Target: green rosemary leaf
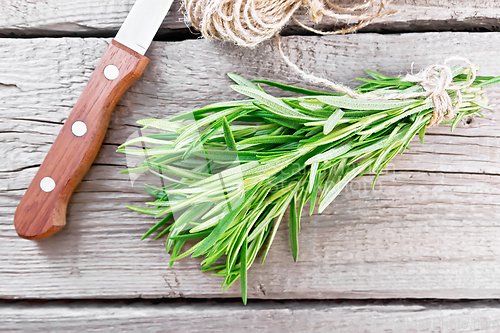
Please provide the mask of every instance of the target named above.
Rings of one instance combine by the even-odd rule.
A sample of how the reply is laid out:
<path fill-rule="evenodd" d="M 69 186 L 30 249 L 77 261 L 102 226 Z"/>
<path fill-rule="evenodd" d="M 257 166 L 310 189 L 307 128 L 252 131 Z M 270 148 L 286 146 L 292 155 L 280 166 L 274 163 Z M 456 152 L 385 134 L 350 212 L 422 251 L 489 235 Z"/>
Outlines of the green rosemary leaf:
<path fill-rule="evenodd" d="M 147 231 L 141 239 L 142 240 L 144 240 L 146 238 L 161 227 L 163 226 L 171 220 L 173 219 L 173 214 L 171 213 L 165 217 L 149 230 Z"/>
<path fill-rule="evenodd" d="M 169 268 L 171 268 L 172 267 L 174 262 L 177 258 L 181 250 L 185 243 L 185 240 L 178 240 L 174 242 L 174 246 L 173 246 L 171 258 L 169 262 Z"/>
<path fill-rule="evenodd" d="M 134 206 L 128 205 L 126 207 L 131 210 L 137 212 L 149 215 L 158 215 L 156 214 L 160 212 L 164 209 L 152 208 L 147 208 Z"/>
<path fill-rule="evenodd" d="M 279 206 L 275 203 L 272 208 L 267 207 L 266 211 L 263 215 L 256 224 L 255 229 L 249 234 L 248 239 L 250 241 L 254 240 L 256 238 L 263 232 L 266 230 L 270 229 L 269 226 L 270 225 L 274 222 L 275 217 L 276 217 Z"/>
<path fill-rule="evenodd" d="M 365 72 L 369 75 L 376 80 L 381 80 L 388 79 L 390 78 L 380 73 L 370 70 L 366 70 Z"/>
<path fill-rule="evenodd" d="M 310 122 L 303 124 L 306 126 L 325 126 L 327 122 L 328 121 L 323 120 L 322 121 Z M 305 129 L 302 131 L 306 131 L 309 129 Z"/>
<path fill-rule="evenodd" d="M 217 205 L 212 208 L 212 210 L 205 214 L 202 218 L 207 220 L 202 222 L 198 225 L 189 230 L 193 233 L 202 231 L 212 227 L 212 226 L 216 225 L 229 210 L 230 206 L 232 206 L 231 202 L 232 203 L 236 202 L 240 192 L 234 191 L 231 195 L 227 197 L 226 201 L 222 200 Z"/>
<path fill-rule="evenodd" d="M 364 123 L 360 122 L 355 123 L 347 126 L 339 127 L 327 135 L 320 138 L 313 137 L 309 139 L 301 141 L 307 144 L 303 146 L 310 147 L 315 147 L 333 142 L 339 141 L 356 133 L 360 131 L 365 125 Z"/>
<path fill-rule="evenodd" d="M 337 196 L 340 192 L 348 183 L 350 181 L 357 176 L 367 168 L 367 163 L 360 163 L 360 164 L 347 173 L 329 192 L 325 194 L 324 199 L 320 202 L 319 209 L 319 213 L 322 213 L 326 208 Z"/>
<path fill-rule="evenodd" d="M 314 156 L 322 153 L 326 150 L 330 148 L 327 144 L 326 146 L 322 146 L 314 148 L 307 148 L 309 149 L 302 148 L 303 154 L 300 158 L 296 160 L 291 164 L 279 172 L 272 181 L 271 185 L 275 185 L 280 183 L 286 180 L 300 172 L 306 167 L 306 162 Z"/>
<path fill-rule="evenodd" d="M 300 200 L 298 208 L 297 216 L 298 222 L 298 232 L 300 232 L 300 221 L 304 206 L 305 206 L 305 204 L 308 200 L 308 196 L 305 190 L 302 190 L 300 196 Z"/>
<path fill-rule="evenodd" d="M 234 108 L 238 107 L 243 109 L 247 109 L 249 110 L 254 109 L 254 103 L 250 100 L 238 100 L 240 101 L 221 102 L 215 103 L 208 105 L 203 108 L 198 110 L 185 113 L 175 116 L 170 119 L 171 122 L 176 121 L 187 121 L 198 120 L 204 118 L 206 113 L 216 112 L 230 108 Z"/>
<path fill-rule="evenodd" d="M 240 165 L 227 169 L 209 177 L 205 179 L 189 185 L 192 187 L 207 187 L 207 183 L 211 185 L 215 182 L 219 182 L 222 178 L 226 183 L 233 178 L 240 179 L 244 172 L 252 170 L 256 168 L 261 165 L 258 161 L 251 161 L 251 162 Z"/>
<path fill-rule="evenodd" d="M 386 87 L 397 87 L 402 90 L 408 87 L 410 87 L 414 85 L 413 83 L 405 81 L 403 81 L 400 79 L 381 79 L 373 80 L 358 78 L 358 80 L 372 84 L 372 88 L 375 87 L 379 88 Z M 384 91 L 380 90 L 379 92 L 380 94 Z"/>
<path fill-rule="evenodd" d="M 247 303 L 247 268 L 248 270 L 247 263 L 247 249 L 248 245 L 247 243 L 247 239 L 245 238 L 242 245 L 240 255 L 240 269 L 241 289 L 242 299 L 245 306 Z"/>
<path fill-rule="evenodd" d="M 325 183 L 324 182 L 324 187 L 319 200 L 320 204 L 325 198 L 325 194 L 326 196 L 334 187 L 344 175 L 347 168 L 347 163 L 348 159 L 342 159 L 342 160 L 333 166 L 330 170 L 329 174 Z"/>
<path fill-rule="evenodd" d="M 426 129 L 428 127 L 424 126 L 420 129 L 419 133 L 419 137 L 421 144 L 424 144 L 424 140 Z M 453 129 L 452 130 L 453 132 Z"/>
<path fill-rule="evenodd" d="M 122 170 L 121 169 L 120 174 L 128 174 L 139 173 L 143 173 L 147 171 L 148 171 L 149 167 L 147 166 L 139 166 L 139 167 Z M 126 151 L 121 151 L 124 152 Z M 118 150 L 117 152 L 119 152 Z"/>
<path fill-rule="evenodd" d="M 319 95 L 339 95 L 335 93 L 324 92 L 311 90 L 292 86 L 279 83 L 273 81 L 265 80 L 251 80 L 254 82 L 261 83 L 278 88 L 285 91 L 288 91 L 300 94 L 308 95 L 312 96 Z"/>
<path fill-rule="evenodd" d="M 176 256 L 176 260 L 180 260 L 181 259 L 190 256 L 198 248 L 201 243 L 201 241 L 199 242 L 187 250 L 183 253 Z"/>
<path fill-rule="evenodd" d="M 285 210 L 281 210 L 281 211 L 277 217 L 276 217 L 274 225 L 272 227 L 272 232 L 268 242 L 268 244 L 264 252 L 261 263 L 263 264 L 268 253 L 272 243 L 275 237 L 280 224 L 282 219 L 285 212 Z"/>
<path fill-rule="evenodd" d="M 421 101 L 413 99 L 407 100 L 364 100 L 354 99 L 350 97 L 344 96 L 318 96 L 317 99 L 322 102 L 339 108 L 345 109 L 365 111 L 366 110 L 386 110 L 404 107 L 416 103 Z"/>
<path fill-rule="evenodd" d="M 171 225 L 165 229 L 161 232 L 154 238 L 155 240 L 159 239 L 169 232 L 173 229 L 173 225 Z M 169 250 L 169 242 L 167 242 L 166 245 L 166 251 L 168 254 Z"/>
<path fill-rule="evenodd" d="M 171 154 L 176 152 L 174 148 L 150 148 L 148 149 L 146 148 L 134 150 L 135 149 L 130 149 L 124 148 L 126 149 L 117 149 L 117 152 L 124 153 L 126 153 L 130 155 L 141 156 L 158 156 L 167 154 Z"/>
<path fill-rule="evenodd" d="M 293 120 L 289 119 L 278 118 L 270 117 L 265 117 L 263 118 L 267 121 L 273 122 L 279 125 L 289 128 L 297 130 L 301 128 L 302 126 L 301 124 Z"/>
<path fill-rule="evenodd" d="M 240 93 L 250 97 L 254 98 L 269 108 L 268 110 L 276 115 L 284 117 L 292 120 L 296 119 L 311 120 L 315 120 L 315 118 L 305 115 L 291 108 L 285 103 L 279 99 L 261 91 L 242 86 L 231 86 L 232 89 Z"/>
<path fill-rule="evenodd" d="M 243 110 L 239 107 L 236 107 L 222 110 L 204 118 L 196 121 L 186 126 L 175 142 L 176 146 L 176 150 L 182 147 L 186 144 L 189 143 L 193 140 L 188 137 L 194 134 L 197 129 L 201 127 L 211 123 L 231 114 Z M 195 135 L 194 138 L 199 138 L 199 135 Z"/>
<path fill-rule="evenodd" d="M 165 195 L 163 189 L 158 189 L 149 187 L 146 183 L 146 189 L 145 187 L 144 191 L 152 196 L 153 196 L 159 199 L 163 198 Z"/>
<path fill-rule="evenodd" d="M 203 150 L 198 150 L 193 152 L 194 156 L 206 158 L 209 160 L 220 161 L 224 162 L 241 161 L 255 161 L 259 160 L 259 155 L 257 152 L 247 151 L 233 151 L 210 149 Z"/>
<path fill-rule="evenodd" d="M 202 232 L 196 233 L 180 234 L 182 235 L 173 236 L 169 237 L 170 239 L 175 240 L 182 240 L 197 239 L 204 238 L 210 234 L 211 232 L 211 230 L 207 230 Z"/>
<path fill-rule="evenodd" d="M 252 204 L 253 209 L 251 213 L 245 218 L 235 230 L 233 240 L 235 241 L 230 241 L 228 248 L 227 255 L 227 270 L 231 271 L 236 263 L 237 255 L 241 249 L 244 240 L 248 239 L 248 235 L 250 230 L 256 222 L 259 216 L 266 210 L 266 206 L 261 206 L 263 202 L 270 190 L 269 188 L 264 188 L 259 192 L 258 192 Z"/>
<path fill-rule="evenodd" d="M 159 119 L 142 119 L 137 121 L 138 124 L 147 127 L 152 127 L 163 130 L 179 133 L 183 130 L 183 126 L 180 124 L 165 120 Z"/>
<path fill-rule="evenodd" d="M 339 146 L 333 148 L 323 153 L 315 155 L 306 161 L 305 164 L 308 165 L 329 160 L 333 160 L 333 159 L 346 153 L 351 149 L 352 145 L 352 141 L 351 140 Z"/>
<path fill-rule="evenodd" d="M 500 77 L 491 77 L 491 78 L 479 84 L 475 85 L 476 88 L 483 88 L 487 87 L 500 83 Z"/>
<path fill-rule="evenodd" d="M 312 215 L 316 206 L 316 202 L 321 181 L 320 180 L 322 176 L 322 172 L 321 171 L 317 173 L 316 174 L 316 175 L 313 182 L 313 186 L 311 191 L 310 194 L 310 210 L 309 215 Z"/>
<path fill-rule="evenodd" d="M 311 165 L 310 176 L 310 177 L 308 189 L 308 193 L 311 193 L 314 185 L 316 181 L 316 177 L 319 165 L 319 163 L 314 163 Z"/>
<path fill-rule="evenodd" d="M 201 244 L 198 248 L 193 254 L 194 258 L 200 256 L 208 250 L 217 240 L 227 228 L 233 220 L 247 205 L 247 204 L 254 195 L 257 192 L 258 188 L 254 188 L 246 193 L 243 201 L 221 220 L 219 222 L 213 231 L 203 240 Z"/>
<path fill-rule="evenodd" d="M 356 147 L 347 152 L 342 155 L 343 158 L 354 157 L 379 150 L 384 148 L 391 144 L 391 142 L 387 142 L 387 138 L 382 138 L 368 144 L 364 144 L 358 148 L 359 147 Z M 405 133 L 399 133 L 392 139 L 395 141 L 401 140 L 404 136 Z"/>
<path fill-rule="evenodd" d="M 212 176 L 210 175 L 211 174 L 194 171 L 190 171 L 186 169 L 173 166 L 169 165 L 165 165 L 162 169 L 165 173 L 171 174 L 175 176 L 181 177 L 189 179 L 199 180 L 200 179 L 204 179 L 207 177 Z"/>
<path fill-rule="evenodd" d="M 139 143 L 145 143 L 161 145 L 172 145 L 174 141 L 163 140 L 152 138 L 145 136 L 141 136 L 143 137 L 138 137 L 130 140 L 123 144 L 118 147 L 118 149 L 120 149 L 127 146 Z"/>
<path fill-rule="evenodd" d="M 247 243 L 249 243 L 250 244 L 247 250 L 247 270 L 250 270 L 249 269 L 255 260 L 258 253 L 262 246 L 263 240 L 266 236 L 267 235 L 266 230 L 263 230 L 258 236 L 255 240 L 251 241 L 247 238 Z"/>
<path fill-rule="evenodd" d="M 297 214 L 296 202 L 297 198 L 295 196 L 291 201 L 290 205 L 289 224 L 289 228 L 290 240 L 291 250 L 294 261 L 298 261 L 298 254 L 299 248 L 298 239 L 299 227 L 300 215 Z"/>
<path fill-rule="evenodd" d="M 401 142 L 395 141 L 397 142 L 394 142 L 389 146 L 380 152 L 380 153 L 372 167 L 372 170 L 378 174 L 382 169 L 379 170 L 380 166 L 384 164 L 383 162 L 387 159 L 386 158 L 393 149 L 397 146 L 402 146 Z M 376 184 L 374 180 L 372 188 Z"/>
<path fill-rule="evenodd" d="M 225 116 L 222 118 L 223 122 L 223 128 L 225 141 L 227 146 L 229 150 L 235 151 L 237 150 L 236 145 L 235 139 L 230 128 L 230 126 Z"/>
<path fill-rule="evenodd" d="M 173 226 L 175 228 L 181 228 L 182 230 L 187 229 L 186 225 L 192 221 L 196 221 L 204 215 L 213 204 L 213 203 L 209 202 L 205 202 L 195 206 L 191 206 L 174 221 Z"/>
<path fill-rule="evenodd" d="M 256 85 L 249 80 L 241 76 L 234 73 L 227 73 L 228 77 L 230 77 L 233 81 L 239 85 L 244 86 L 255 89 L 258 89 L 257 85 Z"/>
<path fill-rule="evenodd" d="M 324 126 L 323 134 L 326 135 L 330 133 L 334 128 L 340 120 L 343 117 L 344 113 L 341 109 L 338 109 L 329 117 Z"/>
<path fill-rule="evenodd" d="M 299 100 L 288 100 L 283 97 L 283 102 L 295 109 L 299 109 L 303 113 L 310 116 L 314 117 L 318 117 L 326 119 L 332 114 L 332 109 L 328 106 L 323 109 L 323 104 L 318 101 L 314 102 L 309 100 L 308 103 L 302 102 Z"/>

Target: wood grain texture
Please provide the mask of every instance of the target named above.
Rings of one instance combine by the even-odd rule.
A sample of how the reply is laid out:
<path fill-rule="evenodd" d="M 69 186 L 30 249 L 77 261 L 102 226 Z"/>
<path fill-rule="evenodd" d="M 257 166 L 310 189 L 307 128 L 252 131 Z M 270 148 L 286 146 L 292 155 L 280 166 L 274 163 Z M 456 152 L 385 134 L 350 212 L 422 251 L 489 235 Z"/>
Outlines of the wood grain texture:
<path fill-rule="evenodd" d="M 20 237 L 28 239 L 40 239 L 48 237 L 61 230 L 66 225 L 66 213 L 68 201 L 73 191 L 87 172 L 98 153 L 107 130 L 110 118 L 116 104 L 123 94 L 142 74 L 148 63 L 149 59 L 113 40 L 109 45 L 78 100 L 24 195 L 15 212 L 14 221 L 16 231 Z M 55 183 L 53 190 L 47 191 L 41 188 L 41 180 L 49 176 Z M 72 126 L 77 122 L 82 122 L 86 125 L 85 133 L 77 136 L 73 132 Z M 105 75 L 105 69 L 109 66 L 115 66 L 118 71 L 116 78 L 108 79 Z"/>
<path fill-rule="evenodd" d="M 70 200 L 67 227 L 50 239 L 30 242 L 18 238 L 12 226 L 12 217 L 16 206 L 107 45 L 104 39 L 5 39 L 0 41 L 0 223 L 0 298 L 84 298 L 239 297 L 239 290 L 235 286 L 225 293 L 220 292 L 220 278 L 199 272 L 199 259 L 184 259 L 169 270 L 163 242 L 151 240 L 139 241 L 142 234 L 154 223 L 152 218 L 125 210 L 125 204 L 139 204 L 148 198 L 142 191 L 143 177 L 136 180 L 134 189 L 126 176 L 117 173 L 132 162 L 114 152 L 118 145 L 137 132 L 135 121 L 145 117 L 166 117 L 213 102 L 241 97 L 230 90 L 226 72 L 236 72 L 250 78 L 265 78 L 293 84 L 301 81 L 280 59 L 271 42 L 253 50 L 199 40 L 170 43 L 154 43 L 148 55 L 151 61 L 142 78 L 124 95 L 112 117 L 109 130 L 96 161 Z M 292 263 L 286 223 L 280 230 L 264 266 L 257 264 L 249 272 L 249 298 L 500 298 L 500 227 L 499 116 L 500 86 L 487 90 L 495 111 L 485 111 L 485 118 L 462 124 L 452 135 L 446 126 L 430 130 L 424 146 L 415 141 L 411 151 L 395 160 L 386 174 L 380 177 L 375 190 L 370 189 L 372 176 L 363 177 L 351 183 L 324 214 L 302 218 L 299 263 Z M 327 38 L 317 37 L 292 37 L 284 39 L 284 48 L 294 62 L 314 73 L 350 84 L 368 68 L 391 75 L 405 74 L 414 62 L 415 70 L 458 54 L 482 65 L 482 74 L 500 74 L 495 45 L 500 45 L 500 33 L 428 33 L 424 34 L 390 35 L 362 34 Z"/>
<path fill-rule="evenodd" d="M 86 36 L 107 35 L 113 36 L 121 25 L 133 5 L 134 0 L 117 1 L 113 0 L 77 0 L 69 2 L 61 0 L 30 1 L 26 0 L 8 0 L 0 13 L 0 34 L 29 35 L 63 35 L 82 34 Z M 393 0 L 390 5 L 392 9 L 398 10 L 398 14 L 376 21 L 364 31 L 408 31 L 466 29 L 476 29 L 499 30 L 500 2 L 493 0 L 481 0 L 477 1 L 467 0 L 444 1 L 440 0 Z M 183 13 L 180 9 L 182 1 L 176 0 L 173 5 L 162 26 L 160 33 L 169 33 L 188 28 Z M 315 28 L 330 29 L 338 22 L 326 20 Z M 297 32 L 302 30 L 295 24 L 290 24 L 286 32 Z M 307 22 L 305 11 L 296 15 L 300 20 Z"/>
<path fill-rule="evenodd" d="M 60 302 L 38 303 L 22 302 L 0 305 L 0 332 L 79 332 L 83 331 L 102 332 L 169 332 L 173 331 L 190 332 L 278 332 L 397 333 L 439 332 L 443 333 L 470 332 L 496 333 L 500 327 L 500 309 L 497 303 L 482 301 L 462 304 L 426 302 L 422 303 L 402 302 L 307 302 L 303 303 L 291 302 L 278 303 L 274 302 L 251 303 L 247 306 L 235 303 L 218 303 L 212 302 L 193 304 L 187 304 L 182 302 L 164 303 L 135 302 L 131 304 L 119 302 L 94 303 L 90 302 L 76 303 Z"/>

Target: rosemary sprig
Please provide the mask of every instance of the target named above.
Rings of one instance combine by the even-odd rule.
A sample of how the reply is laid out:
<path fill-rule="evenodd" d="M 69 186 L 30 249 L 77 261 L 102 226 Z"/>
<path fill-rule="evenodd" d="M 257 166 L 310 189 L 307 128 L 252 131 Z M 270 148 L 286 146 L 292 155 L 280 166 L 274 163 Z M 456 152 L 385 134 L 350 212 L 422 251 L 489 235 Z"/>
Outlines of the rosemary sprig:
<path fill-rule="evenodd" d="M 225 291 L 240 277 L 243 300 L 246 304 L 247 286 L 246 273 L 263 247 L 262 259 L 263 263 L 286 211 L 290 208 L 289 223 L 291 249 L 294 260 L 298 260 L 299 246 L 300 217 L 306 202 L 310 203 L 309 215 L 318 207 L 320 214 L 333 201 L 349 181 L 368 172 L 376 173 L 374 182 L 390 161 L 398 154 L 402 155 L 417 132 L 423 144 L 426 126 L 431 118 L 434 106 L 431 98 L 363 101 L 343 96 L 293 87 L 269 81 L 250 81 L 234 74 L 228 74 L 237 84 L 231 88 L 251 99 L 213 104 L 201 109 L 177 116 L 169 120 L 145 119 L 138 121 L 140 125 L 161 131 L 131 140 L 119 147 L 118 152 L 147 157 L 139 167 L 123 171 L 129 173 L 148 171 L 162 178 L 166 185 L 160 188 L 148 185 L 145 190 L 156 199 L 146 203 L 147 207 L 127 206 L 132 210 L 162 218 L 144 237 L 158 231 L 157 238 L 167 233 L 166 250 L 172 253 L 170 263 L 187 256 L 203 257 L 202 271 L 213 271 L 224 278 L 222 286 Z M 482 88 L 499 82 L 499 77 L 476 77 L 472 85 L 462 90 L 462 101 L 454 119 L 450 121 L 452 131 L 464 116 L 482 115 L 478 112 L 488 104 Z M 372 78 L 357 88 L 357 92 L 381 94 L 404 91 L 418 92 L 424 89 L 416 84 L 369 71 Z M 256 82 L 304 95 L 303 96 L 277 98 L 267 93 Z M 465 69 L 454 68 L 454 83 L 469 79 Z M 198 242 L 182 253 L 182 247 L 193 238 Z M 456 103 L 456 95 L 449 91 L 451 99 Z"/>

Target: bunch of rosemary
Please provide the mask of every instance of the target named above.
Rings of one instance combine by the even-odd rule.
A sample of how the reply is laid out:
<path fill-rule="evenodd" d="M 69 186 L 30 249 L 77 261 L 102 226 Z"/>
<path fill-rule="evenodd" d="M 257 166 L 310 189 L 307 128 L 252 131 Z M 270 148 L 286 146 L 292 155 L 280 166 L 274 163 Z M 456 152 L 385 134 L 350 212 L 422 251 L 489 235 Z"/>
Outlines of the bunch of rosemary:
<path fill-rule="evenodd" d="M 147 157 L 141 165 L 123 173 L 138 173 L 148 171 L 164 179 L 166 185 L 160 188 L 146 185 L 146 191 L 156 199 L 146 203 L 147 208 L 128 206 L 132 210 L 162 218 L 143 238 L 159 230 L 158 238 L 167 234 L 166 251 L 172 253 L 170 263 L 187 256 L 204 257 L 202 271 L 216 270 L 215 275 L 224 276 L 223 289 L 227 289 L 240 277 L 244 304 L 247 297 L 247 272 L 263 246 L 262 263 L 265 259 L 280 224 L 288 208 L 291 251 L 294 259 L 298 257 L 298 234 L 300 230 L 300 217 L 306 203 L 310 202 L 309 215 L 317 208 L 321 213 L 351 180 L 368 172 L 374 172 L 378 176 L 392 158 L 403 153 L 417 132 L 423 142 L 426 127 L 434 112 L 433 98 L 427 97 L 396 100 L 360 100 L 336 94 L 314 91 L 262 80 L 252 82 L 234 74 L 228 74 L 237 83 L 232 89 L 252 99 L 213 104 L 195 111 L 176 116 L 169 120 L 145 119 L 138 121 L 140 125 L 161 130 L 157 133 L 133 139 L 119 147 L 119 152 Z M 461 101 L 455 117 L 449 121 L 452 131 L 461 119 L 469 115 L 480 115 L 479 111 L 487 105 L 482 88 L 500 81 L 497 77 L 476 77 L 471 85 L 461 90 Z M 371 78 L 354 90 L 359 93 L 387 94 L 404 92 L 411 93 L 424 91 L 420 85 L 369 71 Z M 304 96 L 278 98 L 271 96 L 255 83 L 262 83 Z M 453 82 L 458 84 L 470 80 L 470 74 L 463 67 L 454 67 Z M 186 242 L 192 239 L 198 239 L 186 252 L 180 253 Z M 457 93 L 448 91 L 452 101 L 457 104 Z"/>

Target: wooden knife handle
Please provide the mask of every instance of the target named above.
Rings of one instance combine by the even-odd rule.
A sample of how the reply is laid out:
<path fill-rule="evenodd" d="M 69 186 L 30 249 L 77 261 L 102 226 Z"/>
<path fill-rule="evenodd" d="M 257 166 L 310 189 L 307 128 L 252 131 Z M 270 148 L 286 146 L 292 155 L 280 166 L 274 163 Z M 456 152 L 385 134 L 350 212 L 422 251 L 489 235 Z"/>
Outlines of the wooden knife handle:
<path fill-rule="evenodd" d="M 31 183 L 17 208 L 14 218 L 15 227 L 19 236 L 28 239 L 41 239 L 52 235 L 63 228 L 66 223 L 66 210 L 68 201 L 72 193 L 90 167 L 98 152 L 106 133 L 112 111 L 122 95 L 142 74 L 149 61 L 148 58 L 132 50 L 113 40 L 109 46 L 90 79 Z"/>

